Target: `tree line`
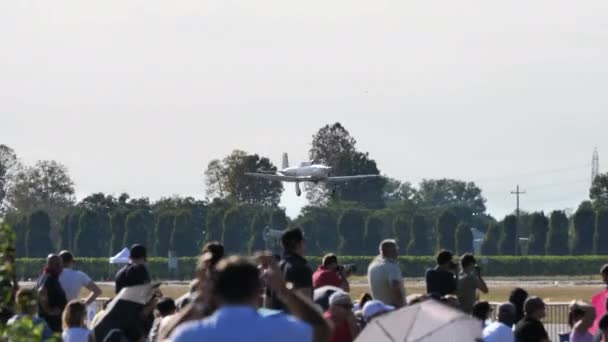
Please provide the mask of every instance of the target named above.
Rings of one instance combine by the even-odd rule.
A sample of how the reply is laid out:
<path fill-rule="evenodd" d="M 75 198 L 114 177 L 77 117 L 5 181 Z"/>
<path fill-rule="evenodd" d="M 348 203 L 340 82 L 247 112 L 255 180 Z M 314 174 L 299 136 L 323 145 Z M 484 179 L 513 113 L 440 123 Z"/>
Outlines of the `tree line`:
<path fill-rule="evenodd" d="M 230 252 L 238 253 L 269 247 L 265 235 L 267 228 L 279 230 L 297 226 L 304 230 L 308 238 L 308 253 L 316 254 L 329 251 L 353 255 L 371 255 L 377 253 L 378 242 L 384 238 L 397 237 L 403 255 L 430 255 L 440 248 L 448 248 L 459 253 L 473 250 L 471 227 L 486 233 L 481 250 L 486 255 L 544 254 L 553 255 L 576 254 L 607 254 L 607 243 L 608 174 L 598 176 L 590 190 L 590 201 L 582 203 L 570 218 L 562 211 L 554 211 L 547 217 L 542 213 L 522 213 L 519 220 L 512 214 L 498 221 L 487 213 L 482 190 L 473 182 L 451 179 L 425 179 L 416 185 L 388 177 L 344 183 L 331 190 L 323 184 L 306 184 L 308 204 L 293 221 L 286 217 L 284 208 L 278 207 L 283 190 L 282 183 L 246 177 L 242 173 L 260 170 L 277 170 L 268 157 L 237 150 L 222 158 L 211 160 L 204 171 L 206 199 L 174 197 L 151 201 L 146 198 L 132 198 L 127 194 L 116 195 L 97 193 L 76 201 L 74 184 L 65 166 L 55 161 L 40 161 L 33 165 L 22 165 L 16 153 L 8 146 L 0 145 L 0 216 L 15 228 L 19 256 L 39 257 L 59 248 L 70 248 L 82 256 L 108 256 L 135 242 L 145 243 L 153 255 L 165 256 L 171 250 L 182 256 L 196 255 L 205 241 L 222 240 Z M 356 141 L 339 122 L 321 128 L 312 138 L 309 158 L 331 166 L 335 175 L 382 174 L 377 164 L 367 152 L 358 149 Z"/>

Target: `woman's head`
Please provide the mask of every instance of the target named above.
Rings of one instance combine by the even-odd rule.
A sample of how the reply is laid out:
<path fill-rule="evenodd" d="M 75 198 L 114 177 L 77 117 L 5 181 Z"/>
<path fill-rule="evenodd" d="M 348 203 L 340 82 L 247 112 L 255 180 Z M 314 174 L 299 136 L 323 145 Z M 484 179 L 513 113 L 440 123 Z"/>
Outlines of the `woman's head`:
<path fill-rule="evenodd" d="M 569 325 L 573 328 L 577 325 L 583 330 L 587 330 L 592 326 L 595 319 L 595 308 L 591 305 L 581 300 L 576 301 L 572 301 L 569 306 L 569 310 L 568 321 Z"/>
<path fill-rule="evenodd" d="M 485 321 L 490 318 L 490 314 L 492 310 L 490 304 L 486 301 L 479 301 L 474 304 L 472 311 L 472 316 L 482 321 Z"/>
<path fill-rule="evenodd" d="M 64 329 L 67 329 L 75 327 L 83 327 L 85 323 L 86 315 L 86 307 L 84 303 L 78 300 L 73 300 L 68 303 L 65 308 L 63 312 L 63 325 Z"/>

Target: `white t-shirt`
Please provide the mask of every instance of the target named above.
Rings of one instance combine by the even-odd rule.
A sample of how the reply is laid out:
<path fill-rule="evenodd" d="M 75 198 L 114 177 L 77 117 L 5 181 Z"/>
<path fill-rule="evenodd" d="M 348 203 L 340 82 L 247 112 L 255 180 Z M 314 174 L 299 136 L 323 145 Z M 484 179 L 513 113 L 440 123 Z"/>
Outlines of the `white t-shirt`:
<path fill-rule="evenodd" d="M 59 277 L 59 281 L 68 301 L 78 299 L 81 288 L 85 286 L 91 282 L 91 279 L 84 273 L 80 271 L 75 270 L 68 268 L 64 268 Z"/>
<path fill-rule="evenodd" d="M 89 340 L 90 330 L 83 328 L 77 327 L 79 328 L 69 328 L 68 330 L 64 331 L 62 335 L 63 339 L 64 342 L 88 342 Z"/>
<path fill-rule="evenodd" d="M 392 284 L 393 282 L 397 282 L 401 285 L 400 287 L 402 296 L 405 300 L 405 289 L 403 285 L 403 279 L 401 270 L 399 264 L 393 260 L 381 258 L 377 258 L 368 266 L 368 281 L 373 298 L 381 301 L 385 304 L 395 306 L 398 304 L 393 299 Z"/>
<path fill-rule="evenodd" d="M 514 334 L 512 328 L 502 323 L 498 322 L 494 322 L 489 325 L 483 330 L 483 334 L 484 342 L 514 342 Z"/>

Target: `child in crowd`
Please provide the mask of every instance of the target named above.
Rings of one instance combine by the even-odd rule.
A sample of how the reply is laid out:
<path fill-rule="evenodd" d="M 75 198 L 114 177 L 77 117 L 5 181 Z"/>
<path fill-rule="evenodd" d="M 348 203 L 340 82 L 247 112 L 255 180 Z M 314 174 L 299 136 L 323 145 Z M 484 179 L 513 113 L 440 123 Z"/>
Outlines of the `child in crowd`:
<path fill-rule="evenodd" d="M 95 342 L 94 335 L 86 327 L 86 322 L 85 322 L 87 314 L 86 307 L 84 303 L 78 300 L 73 300 L 68 303 L 63 313 L 63 333 L 62 337 L 64 342 Z"/>
<path fill-rule="evenodd" d="M 591 305 L 583 301 L 572 301 L 569 308 L 570 310 L 568 320 L 572 329 L 570 337 L 570 342 L 593 342 L 593 336 L 589 331 L 596 317 L 595 308 Z"/>

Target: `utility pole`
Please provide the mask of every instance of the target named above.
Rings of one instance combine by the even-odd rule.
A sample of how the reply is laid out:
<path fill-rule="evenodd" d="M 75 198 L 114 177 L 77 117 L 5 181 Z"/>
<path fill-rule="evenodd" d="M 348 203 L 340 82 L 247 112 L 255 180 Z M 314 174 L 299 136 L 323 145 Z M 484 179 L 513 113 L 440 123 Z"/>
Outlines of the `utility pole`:
<path fill-rule="evenodd" d="M 527 193 L 524 191 L 520 191 L 520 188 L 518 184 L 515 191 L 511 191 L 511 195 L 512 194 L 516 195 L 516 225 L 515 238 L 516 242 L 515 247 L 515 255 L 517 255 L 517 251 L 519 244 L 519 238 L 518 234 L 520 218 L 520 195 L 525 194 Z"/>

